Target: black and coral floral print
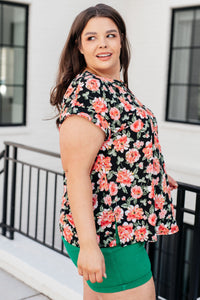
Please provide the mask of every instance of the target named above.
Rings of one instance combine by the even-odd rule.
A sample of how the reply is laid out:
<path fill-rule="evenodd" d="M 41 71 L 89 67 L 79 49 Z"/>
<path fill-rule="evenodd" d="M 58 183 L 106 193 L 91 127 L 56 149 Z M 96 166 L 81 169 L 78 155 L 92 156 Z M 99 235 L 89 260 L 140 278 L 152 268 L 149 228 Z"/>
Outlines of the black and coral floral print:
<path fill-rule="evenodd" d="M 85 71 L 73 80 L 67 89 L 63 99 L 60 116 L 60 126 L 67 117 L 74 114 L 85 118 L 101 128 L 105 133 L 105 140 L 97 155 L 90 174 L 93 191 L 93 205 L 97 239 L 100 247 L 112 247 L 116 245 L 116 235 L 115 226 L 117 226 L 121 247 L 137 242 L 150 241 L 156 241 L 158 234 L 171 234 L 178 231 L 170 191 L 164 160 L 159 142 L 158 135 L 157 121 L 152 111 L 143 105 L 132 93 L 122 81 L 106 79 Z M 79 247 L 79 242 L 67 195 L 67 179 L 64 174 L 64 192 L 59 223 L 61 232 L 67 242 Z"/>

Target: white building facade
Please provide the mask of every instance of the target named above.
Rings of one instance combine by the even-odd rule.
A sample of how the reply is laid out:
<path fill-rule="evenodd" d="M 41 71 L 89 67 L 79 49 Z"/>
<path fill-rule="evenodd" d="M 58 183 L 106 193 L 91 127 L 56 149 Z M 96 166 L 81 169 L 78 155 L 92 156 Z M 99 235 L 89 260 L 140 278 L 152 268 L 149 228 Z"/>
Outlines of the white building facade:
<path fill-rule="evenodd" d="M 24 4 L 28 6 L 27 62 L 25 120 L 25 124 L 8 126 L 0 124 L 0 153 L 4 148 L 4 141 L 11 141 L 59 153 L 59 137 L 55 122 L 56 111 L 51 106 L 49 101 L 51 88 L 54 87 L 60 55 L 72 23 L 75 17 L 81 10 L 101 2 L 112 6 L 120 12 L 127 25 L 128 37 L 131 45 L 132 57 L 129 72 L 129 86 L 138 99 L 153 111 L 157 118 L 159 127 L 159 135 L 168 173 L 178 181 L 200 186 L 200 88 L 200 42 L 198 38 L 198 28 L 200 28 L 200 0 L 126 0 L 122 1 L 116 0 L 101 1 L 91 0 L 78 1 L 61 0 L 57 1 L 51 0 L 14 0 L 12 1 L 0 1 L 0 5 L 13 4 Z M 5 94 L 5 86 L 2 75 L 3 55 L 0 48 L 0 93 Z M 192 33 L 190 24 L 195 24 L 196 39 L 194 44 L 183 44 L 195 37 Z M 37 165 L 45 164 L 51 169 L 50 161 L 37 156 Z M 19 106 L 15 105 L 11 119 L 15 120 Z M 51 168 L 62 170 L 61 163 L 56 162 Z M 176 37 L 177 33 L 183 36 L 181 41 Z M 174 13 L 174 21 L 172 25 L 172 17 Z M 81 293 L 81 288 L 78 288 L 78 293 Z M 6 243 L 5 248 L 9 249 Z M 196 60 L 192 61 L 193 56 Z"/>

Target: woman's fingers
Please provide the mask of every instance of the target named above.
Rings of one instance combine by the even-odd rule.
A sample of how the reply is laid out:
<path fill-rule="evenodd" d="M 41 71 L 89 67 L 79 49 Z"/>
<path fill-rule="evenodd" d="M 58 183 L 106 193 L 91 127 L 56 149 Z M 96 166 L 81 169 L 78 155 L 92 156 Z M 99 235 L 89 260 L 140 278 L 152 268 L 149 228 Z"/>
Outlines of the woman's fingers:
<path fill-rule="evenodd" d="M 171 190 L 176 189 L 178 186 L 177 182 L 169 175 L 168 174 L 168 179 Z"/>
<path fill-rule="evenodd" d="M 90 273 L 89 276 L 89 280 L 92 282 L 90 283 L 95 283 L 97 281 L 96 278 L 96 273 Z"/>
<path fill-rule="evenodd" d="M 97 272 L 96 275 L 96 281 L 100 283 L 103 282 L 103 281 L 104 276 L 105 278 L 104 273 L 100 272 Z"/>
<path fill-rule="evenodd" d="M 103 277 L 106 278 L 107 278 L 106 272 L 105 261 L 104 259 L 103 264 L 103 271 L 102 269 L 103 273 Z"/>
<path fill-rule="evenodd" d="M 84 276 L 83 277 L 86 281 L 89 280 L 93 283 L 98 282 L 100 283 L 103 282 L 103 278 L 107 278 L 105 271 L 101 272 L 103 271 L 91 272 L 83 271 L 80 269 L 78 269 L 78 272 L 80 276 Z"/>
<path fill-rule="evenodd" d="M 83 272 L 81 268 L 78 268 L 78 272 L 80 276 L 83 276 Z"/>
<path fill-rule="evenodd" d="M 86 272 L 84 272 L 83 275 L 83 277 L 86 281 L 90 279 L 89 276 L 90 275 Z"/>
<path fill-rule="evenodd" d="M 105 261 L 103 258 L 102 265 L 102 269 L 96 272 L 96 281 L 100 283 L 101 282 L 103 281 L 103 278 L 107 278 L 105 266 Z"/>

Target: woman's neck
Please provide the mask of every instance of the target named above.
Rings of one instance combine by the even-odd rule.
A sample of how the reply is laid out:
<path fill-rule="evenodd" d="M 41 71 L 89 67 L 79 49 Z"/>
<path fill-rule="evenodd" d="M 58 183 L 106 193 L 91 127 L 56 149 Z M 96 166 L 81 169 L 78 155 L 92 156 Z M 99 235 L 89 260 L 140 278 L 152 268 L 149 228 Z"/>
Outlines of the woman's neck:
<path fill-rule="evenodd" d="M 91 68 L 87 67 L 86 66 L 85 71 L 89 71 L 91 73 L 100 77 L 109 78 L 107 79 L 115 80 L 115 79 L 120 81 L 121 80 L 120 77 L 120 72 L 116 73 L 117 74 L 112 74 L 105 72 L 101 72 Z"/>

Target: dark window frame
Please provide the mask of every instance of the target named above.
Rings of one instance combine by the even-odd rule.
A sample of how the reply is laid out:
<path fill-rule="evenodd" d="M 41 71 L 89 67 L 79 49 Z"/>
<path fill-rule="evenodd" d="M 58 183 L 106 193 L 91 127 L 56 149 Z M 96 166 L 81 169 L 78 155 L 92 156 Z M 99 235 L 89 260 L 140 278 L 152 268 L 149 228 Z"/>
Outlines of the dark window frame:
<path fill-rule="evenodd" d="M 177 84 L 170 84 L 172 65 L 172 61 L 173 49 L 180 48 L 180 47 L 173 47 L 173 42 L 175 31 L 174 29 L 175 17 L 176 12 L 183 11 L 193 11 L 200 10 L 200 5 L 195 5 L 197 6 L 189 6 L 178 8 L 172 8 L 171 23 L 170 41 L 169 56 L 168 72 L 167 87 L 167 97 L 166 102 L 165 117 L 165 121 L 170 122 L 185 124 L 190 124 L 199 126 L 200 124 L 200 123 L 186 120 L 183 121 L 181 120 L 170 119 L 169 115 L 170 95 L 170 87 L 173 85 L 179 85 Z M 187 84 L 181 84 L 181 86 L 186 86 L 191 87 L 200 86 L 196 84 L 192 84 L 190 80 L 191 76 L 189 76 L 189 80 Z M 196 46 L 192 46 L 192 43 L 190 46 L 186 47 L 181 47 L 182 50 L 184 48 L 191 49 L 198 49 L 200 48 Z M 190 56 L 190 60 L 189 71 L 191 75 L 191 54 Z M 194 29 L 193 29 L 191 41 L 193 41 L 194 35 Z M 187 106 L 188 104 L 188 96 L 187 98 Z M 188 91 L 188 95 L 189 97 L 189 93 Z M 193 26 L 194 28 L 194 23 Z"/>
<path fill-rule="evenodd" d="M 16 7 L 23 7 L 25 10 L 25 43 L 23 47 L 24 51 L 24 68 L 23 72 L 24 76 L 23 95 L 23 119 L 21 123 L 13 123 L 1 124 L 0 122 L 0 127 L 17 127 L 26 126 L 27 124 L 27 72 L 28 52 L 28 30 L 29 22 L 28 24 L 29 18 L 29 5 L 27 4 L 13 2 L 3 1 L 0 0 L 0 5 L 8 5 Z M 0 30 L 3 31 L 3 10 L 0 10 L 1 15 L 1 19 Z M 0 48 L 4 46 L 8 46 L 11 47 L 11 45 L 7 45 L 7 44 L 0 41 Z M 15 86 L 14 84 L 11 86 Z"/>

